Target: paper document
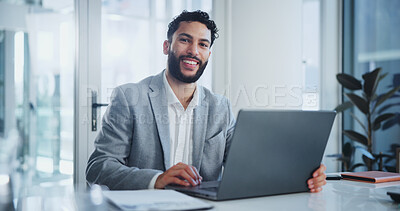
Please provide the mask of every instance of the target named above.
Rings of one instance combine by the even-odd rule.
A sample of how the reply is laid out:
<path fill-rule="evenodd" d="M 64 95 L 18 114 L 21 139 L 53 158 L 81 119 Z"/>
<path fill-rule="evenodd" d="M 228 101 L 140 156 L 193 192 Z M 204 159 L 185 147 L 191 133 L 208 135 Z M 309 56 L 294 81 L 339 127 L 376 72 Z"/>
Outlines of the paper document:
<path fill-rule="evenodd" d="M 136 190 L 134 191 L 103 191 L 104 196 L 117 206 L 124 210 L 187 210 L 208 209 L 212 208 L 212 205 L 206 203 L 201 200 L 191 197 L 173 190 Z"/>

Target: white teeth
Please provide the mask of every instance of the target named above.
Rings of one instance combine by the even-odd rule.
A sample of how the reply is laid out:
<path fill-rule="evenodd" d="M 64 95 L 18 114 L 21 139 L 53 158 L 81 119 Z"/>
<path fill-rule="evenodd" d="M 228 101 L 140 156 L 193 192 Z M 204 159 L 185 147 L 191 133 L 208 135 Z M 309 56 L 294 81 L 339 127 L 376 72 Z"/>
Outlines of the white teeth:
<path fill-rule="evenodd" d="M 184 60 L 182 61 L 188 64 L 194 65 L 198 63 L 197 62 L 186 60 Z"/>

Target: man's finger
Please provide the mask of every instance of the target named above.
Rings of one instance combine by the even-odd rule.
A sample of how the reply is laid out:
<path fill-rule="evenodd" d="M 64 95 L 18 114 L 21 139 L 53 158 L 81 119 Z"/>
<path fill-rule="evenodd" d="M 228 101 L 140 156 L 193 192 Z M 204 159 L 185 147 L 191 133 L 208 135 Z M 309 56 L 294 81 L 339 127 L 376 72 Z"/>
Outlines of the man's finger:
<path fill-rule="evenodd" d="M 317 187 L 321 187 L 326 184 L 326 180 L 324 179 L 320 179 L 322 180 L 316 180 L 318 181 L 314 180 L 314 186 Z"/>
<path fill-rule="evenodd" d="M 197 167 L 191 166 L 192 169 L 195 174 L 196 174 L 198 181 L 201 181 L 202 179 L 202 178 L 199 173 L 197 169 L 195 168 Z"/>
<path fill-rule="evenodd" d="M 317 187 L 319 188 L 311 189 L 310 188 L 310 192 L 315 193 L 317 193 L 323 190 L 322 189 L 321 187 Z"/>
<path fill-rule="evenodd" d="M 324 174 L 325 169 L 326 171 L 326 166 L 323 164 L 321 164 L 319 168 L 313 173 L 313 177 L 316 177 L 322 174 Z"/>
<path fill-rule="evenodd" d="M 184 163 L 180 162 L 175 165 L 171 167 L 168 171 L 175 171 L 184 170 L 190 177 L 191 178 L 187 178 L 181 177 L 183 178 L 190 182 L 193 186 L 197 185 L 201 182 L 202 178 L 199 174 L 197 170 L 194 166 L 190 166 Z M 180 177 L 179 176 L 179 173 L 178 175 L 176 172 L 171 175 L 176 176 Z M 196 181 L 193 183 L 190 181 L 192 180 Z"/>
<path fill-rule="evenodd" d="M 324 175 L 326 174 L 322 175 L 316 178 L 312 178 L 307 181 L 308 186 L 310 190 L 315 189 L 319 187 L 321 187 L 326 184 L 326 175 Z"/>
<path fill-rule="evenodd" d="M 176 164 L 171 167 L 170 169 L 181 169 L 185 167 L 187 165 L 181 162 L 180 162 Z"/>
<path fill-rule="evenodd" d="M 169 177 L 167 178 L 166 179 L 167 185 L 170 184 L 176 184 L 184 186 L 190 186 L 190 183 L 186 181 L 180 179 L 176 177 Z"/>
<path fill-rule="evenodd" d="M 181 185 L 186 186 L 190 186 L 190 183 L 186 181 L 182 180 L 181 180 L 178 178 L 170 175 L 174 172 L 169 170 L 170 171 L 165 172 L 158 177 L 156 182 L 155 184 L 155 188 L 160 189 L 166 188 L 164 187 L 167 185 L 172 184 L 172 183 Z"/>
<path fill-rule="evenodd" d="M 312 184 L 316 185 L 315 184 L 326 180 L 326 175 L 324 174 L 322 175 L 321 175 L 317 177 L 314 178 L 310 178 L 307 182 L 307 184 L 312 185 Z"/>
<path fill-rule="evenodd" d="M 317 183 L 315 183 L 315 187 L 321 187 L 327 184 L 326 180 L 322 180 L 324 181 L 321 181 Z"/>
<path fill-rule="evenodd" d="M 187 165 L 187 164 L 180 162 L 178 163 L 169 169 L 173 170 L 184 169 L 194 180 L 199 181 L 200 176 L 199 175 L 195 167 Z M 195 170 L 192 169 L 194 168 Z"/>
<path fill-rule="evenodd" d="M 326 180 L 326 175 L 325 174 L 321 174 L 323 175 L 319 175 L 318 177 L 313 178 L 314 183 L 322 182 L 322 181 Z"/>
<path fill-rule="evenodd" d="M 193 186 L 199 185 L 198 184 L 193 177 L 190 176 L 185 169 L 181 169 L 179 170 L 175 170 L 171 171 L 171 174 L 170 172 L 169 176 L 176 177 L 180 177 L 184 179 L 188 182 Z"/>
<path fill-rule="evenodd" d="M 196 181 L 198 181 L 198 179 L 197 175 L 194 171 L 191 166 L 187 165 L 185 165 L 184 169 L 187 173 L 188 174 Z"/>

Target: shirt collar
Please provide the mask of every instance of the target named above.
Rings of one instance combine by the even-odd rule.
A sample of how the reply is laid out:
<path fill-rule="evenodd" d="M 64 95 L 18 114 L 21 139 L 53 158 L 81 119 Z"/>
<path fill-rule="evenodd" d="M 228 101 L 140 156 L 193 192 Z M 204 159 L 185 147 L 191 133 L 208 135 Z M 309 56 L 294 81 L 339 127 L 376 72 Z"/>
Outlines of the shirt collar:
<path fill-rule="evenodd" d="M 166 92 L 167 100 L 168 105 L 174 104 L 178 104 L 177 103 L 181 105 L 180 101 L 177 98 L 171 87 L 168 82 L 166 76 L 166 71 L 164 71 L 163 75 L 163 80 Z M 191 101 L 188 106 L 189 109 L 189 107 L 193 108 L 196 107 L 199 103 L 198 98 L 199 100 L 199 90 L 197 86 L 196 85 L 195 93 L 194 91 L 193 97 Z"/>

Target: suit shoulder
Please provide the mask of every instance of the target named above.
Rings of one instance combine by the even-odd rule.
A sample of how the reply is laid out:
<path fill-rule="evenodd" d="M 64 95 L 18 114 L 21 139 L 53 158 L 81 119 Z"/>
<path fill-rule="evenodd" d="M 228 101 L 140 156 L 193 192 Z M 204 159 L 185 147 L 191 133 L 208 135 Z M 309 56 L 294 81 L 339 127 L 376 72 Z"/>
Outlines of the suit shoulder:
<path fill-rule="evenodd" d="M 114 101 L 114 100 L 121 101 L 126 101 L 130 105 L 138 105 L 138 102 L 141 102 L 142 104 L 147 102 L 146 99 L 147 94 L 149 91 L 149 85 L 151 81 L 154 76 L 150 76 L 137 83 L 129 83 L 121 85 L 118 86 L 114 88 L 113 93 L 111 96 L 111 100 Z"/>
<path fill-rule="evenodd" d="M 128 83 L 121 85 L 117 86 L 116 89 L 120 89 L 124 91 L 129 89 L 133 89 L 141 87 L 148 87 L 151 81 L 154 76 L 150 76 L 136 83 Z"/>
<path fill-rule="evenodd" d="M 230 106 L 230 104 L 228 98 L 222 95 L 214 93 L 210 90 L 204 87 L 200 87 L 202 88 L 202 92 L 204 93 L 205 99 L 206 100 L 211 104 L 209 105 L 215 106 L 219 106 L 217 105 L 224 106 Z"/>

